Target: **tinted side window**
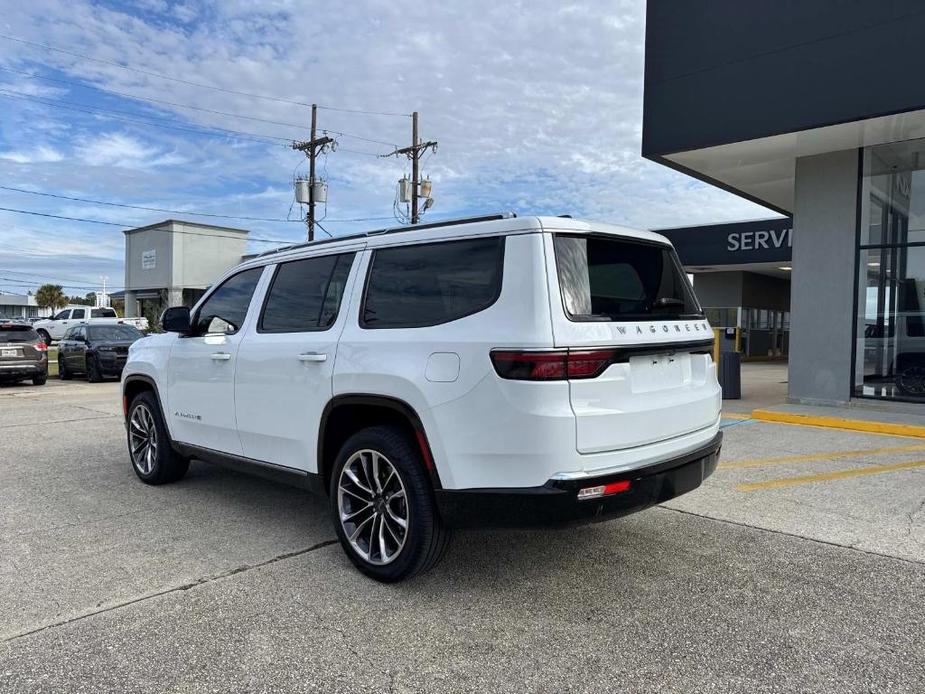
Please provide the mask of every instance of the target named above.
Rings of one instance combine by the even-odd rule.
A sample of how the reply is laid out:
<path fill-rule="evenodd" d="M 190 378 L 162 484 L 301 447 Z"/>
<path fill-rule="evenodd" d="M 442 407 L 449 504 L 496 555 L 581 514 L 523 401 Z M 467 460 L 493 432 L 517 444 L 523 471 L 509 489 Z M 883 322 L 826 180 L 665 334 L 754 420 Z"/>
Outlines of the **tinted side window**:
<path fill-rule="evenodd" d="M 500 294 L 503 264 L 504 240 L 502 236 L 381 249 L 373 252 L 361 316 L 361 325 L 366 328 L 425 327 L 453 321 L 485 309 L 495 302 Z"/>
<path fill-rule="evenodd" d="M 85 319 L 86 315 L 86 309 L 74 309 L 71 314 L 71 319 L 78 320 Z"/>
<path fill-rule="evenodd" d="M 311 258 L 284 263 L 278 267 L 268 294 L 258 328 L 259 332 L 301 332 L 327 329 L 335 322 L 354 254 L 347 254 Z"/>
<path fill-rule="evenodd" d="M 61 311 L 54 315 L 51 319 L 54 320 L 63 320 L 67 319 L 70 314 L 70 310 L 65 310 Z"/>
<path fill-rule="evenodd" d="M 114 309 L 108 308 L 95 308 L 91 309 L 91 313 L 90 317 L 93 318 L 108 317 L 106 318 L 118 317 Z"/>
<path fill-rule="evenodd" d="M 238 331 L 244 322 L 249 304 L 263 269 L 259 267 L 247 270 L 230 277 L 214 292 L 199 309 L 196 320 L 196 333 L 201 334 L 213 333 L 232 334 Z"/>

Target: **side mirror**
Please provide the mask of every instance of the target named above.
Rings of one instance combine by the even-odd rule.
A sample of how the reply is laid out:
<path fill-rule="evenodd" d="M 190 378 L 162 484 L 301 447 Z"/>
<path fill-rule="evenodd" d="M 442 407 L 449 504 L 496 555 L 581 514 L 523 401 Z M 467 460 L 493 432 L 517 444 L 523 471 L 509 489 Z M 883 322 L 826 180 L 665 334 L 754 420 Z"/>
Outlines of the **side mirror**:
<path fill-rule="evenodd" d="M 189 334 L 191 331 L 191 325 L 190 308 L 183 306 L 166 308 L 161 318 L 161 327 L 166 332 L 174 332 L 182 334 Z"/>

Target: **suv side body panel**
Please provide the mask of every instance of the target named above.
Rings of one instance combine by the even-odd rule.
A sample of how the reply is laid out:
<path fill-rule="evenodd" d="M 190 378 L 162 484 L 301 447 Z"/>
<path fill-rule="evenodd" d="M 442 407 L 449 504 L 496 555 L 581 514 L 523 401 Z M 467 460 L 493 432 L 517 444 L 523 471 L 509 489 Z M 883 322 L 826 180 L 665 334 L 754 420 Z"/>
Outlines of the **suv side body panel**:
<path fill-rule="evenodd" d="M 447 323 L 428 327 L 367 329 L 360 326 L 359 314 L 363 300 L 364 283 L 361 277 L 350 301 L 349 318 L 338 348 L 333 390 L 335 396 L 355 393 L 384 395 L 402 400 L 416 411 L 425 429 L 442 484 L 448 488 L 480 486 L 486 472 L 493 470 L 499 448 L 524 446 L 526 441 L 513 442 L 507 433 L 498 437 L 479 428 L 483 417 L 497 423 L 510 417 L 491 392 L 498 386 L 489 355 L 492 348 L 514 345 L 548 349 L 552 339 L 550 327 L 541 235 L 532 233 L 506 235 L 501 292 L 496 301 L 486 309 Z M 562 385 L 564 397 L 557 397 L 563 417 L 567 417 L 570 437 L 575 435 L 567 400 L 567 386 Z M 367 277 L 372 250 L 366 250 L 361 259 L 362 278 Z M 460 419 L 456 407 L 465 408 L 466 418 Z M 500 479 L 496 469 L 490 478 Z"/>

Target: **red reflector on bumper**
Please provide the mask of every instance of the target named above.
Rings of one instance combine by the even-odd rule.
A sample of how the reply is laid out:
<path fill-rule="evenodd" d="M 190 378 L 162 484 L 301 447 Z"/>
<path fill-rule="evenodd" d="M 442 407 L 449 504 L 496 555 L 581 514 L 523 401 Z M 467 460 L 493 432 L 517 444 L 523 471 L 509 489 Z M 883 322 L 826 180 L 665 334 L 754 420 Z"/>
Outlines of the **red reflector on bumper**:
<path fill-rule="evenodd" d="M 604 491 L 604 495 L 612 494 L 621 492 L 626 491 L 630 488 L 630 480 L 624 480 L 605 485 Z"/>
<path fill-rule="evenodd" d="M 606 485 L 601 485 L 579 489 L 577 496 L 578 500 L 587 500 L 615 494 L 629 490 L 631 484 L 629 480 L 620 480 L 622 481 L 613 482 Z"/>

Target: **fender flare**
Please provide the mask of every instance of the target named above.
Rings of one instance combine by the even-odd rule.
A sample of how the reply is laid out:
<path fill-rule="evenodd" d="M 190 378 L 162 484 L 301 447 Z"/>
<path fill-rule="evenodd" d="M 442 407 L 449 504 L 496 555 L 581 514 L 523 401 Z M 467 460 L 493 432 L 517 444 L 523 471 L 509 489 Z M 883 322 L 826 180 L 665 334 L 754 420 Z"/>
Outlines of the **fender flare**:
<path fill-rule="evenodd" d="M 128 415 L 128 409 L 129 403 L 127 399 L 126 391 L 129 385 L 133 383 L 144 382 L 153 391 L 163 422 L 169 434 L 170 430 L 163 406 L 158 387 L 153 378 L 143 374 L 133 374 L 126 377 L 122 384 L 123 414 L 124 419 L 127 427 Z M 173 445 L 172 439 L 170 444 Z"/>
<path fill-rule="evenodd" d="M 413 407 L 401 399 L 390 396 L 375 394 L 353 393 L 333 396 L 324 407 L 320 418 L 317 441 L 317 459 L 319 466 L 319 474 L 321 464 L 324 459 L 324 441 L 329 415 L 336 407 L 346 405 L 360 405 L 382 407 L 398 413 L 407 419 L 415 433 L 419 449 L 426 468 L 429 472 L 434 489 L 443 489 L 427 434 L 421 419 Z"/>

